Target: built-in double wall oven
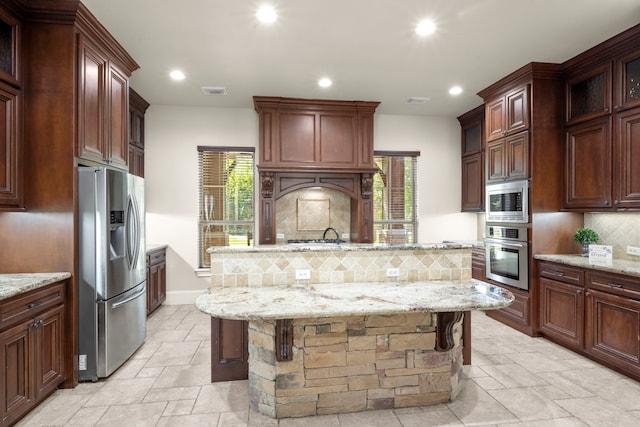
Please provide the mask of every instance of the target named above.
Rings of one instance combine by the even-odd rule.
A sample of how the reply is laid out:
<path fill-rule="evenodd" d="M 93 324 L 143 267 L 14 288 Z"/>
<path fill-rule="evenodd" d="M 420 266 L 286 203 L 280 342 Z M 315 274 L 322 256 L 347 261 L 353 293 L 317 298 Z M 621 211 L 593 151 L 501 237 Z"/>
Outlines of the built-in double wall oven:
<path fill-rule="evenodd" d="M 527 180 L 486 185 L 486 219 L 487 225 L 485 238 L 486 258 L 486 277 L 494 281 L 528 291 L 529 286 L 528 273 L 529 268 L 528 229 L 529 222 L 528 201 L 529 184 Z"/>
<path fill-rule="evenodd" d="M 525 226 L 519 226 L 487 225 L 487 231 L 485 240 L 486 258 L 486 277 L 497 282 L 525 290 L 528 290 L 528 249 L 527 234 L 528 228 Z"/>

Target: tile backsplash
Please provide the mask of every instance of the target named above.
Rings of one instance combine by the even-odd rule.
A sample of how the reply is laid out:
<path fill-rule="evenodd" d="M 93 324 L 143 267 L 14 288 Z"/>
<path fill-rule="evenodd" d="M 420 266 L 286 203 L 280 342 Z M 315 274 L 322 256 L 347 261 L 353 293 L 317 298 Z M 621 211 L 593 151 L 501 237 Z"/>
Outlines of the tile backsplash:
<path fill-rule="evenodd" d="M 336 229 L 340 235 L 344 233 L 350 233 L 351 199 L 346 195 L 336 190 L 325 188 L 312 188 L 295 191 L 287 194 L 276 201 L 276 234 L 284 234 L 284 239 L 277 239 L 278 244 L 286 243 L 288 239 L 314 239 L 321 238 L 324 229 L 330 226 Z M 327 238 L 335 238 L 335 234 L 327 234 Z"/>
<path fill-rule="evenodd" d="M 640 261 L 640 257 L 626 254 L 626 250 L 627 246 L 631 246 L 640 247 L 640 213 L 585 213 L 584 220 L 585 227 L 592 228 L 599 234 L 600 238 L 599 244 L 613 246 L 613 257 L 619 259 L 625 259 L 629 260 Z"/>

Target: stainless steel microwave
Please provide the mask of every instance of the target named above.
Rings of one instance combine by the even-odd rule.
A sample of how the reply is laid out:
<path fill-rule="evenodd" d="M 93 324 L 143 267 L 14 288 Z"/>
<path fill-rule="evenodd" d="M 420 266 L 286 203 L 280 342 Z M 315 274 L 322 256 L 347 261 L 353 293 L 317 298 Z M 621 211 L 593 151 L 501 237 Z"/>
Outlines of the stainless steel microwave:
<path fill-rule="evenodd" d="M 528 180 L 515 181 L 495 184 L 488 184 L 486 187 L 486 201 L 485 205 L 486 215 L 486 222 L 529 223 L 529 202 L 528 198 L 529 192 L 529 185 Z"/>

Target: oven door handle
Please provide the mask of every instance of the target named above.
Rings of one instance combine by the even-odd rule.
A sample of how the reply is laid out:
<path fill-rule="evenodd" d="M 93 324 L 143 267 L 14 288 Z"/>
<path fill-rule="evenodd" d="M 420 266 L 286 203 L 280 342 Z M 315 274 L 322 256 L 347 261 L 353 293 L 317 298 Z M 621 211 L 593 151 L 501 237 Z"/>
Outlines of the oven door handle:
<path fill-rule="evenodd" d="M 491 239 L 486 239 L 486 241 L 490 244 L 501 245 L 499 246 L 518 248 L 525 248 L 524 244 L 501 241 Z"/>

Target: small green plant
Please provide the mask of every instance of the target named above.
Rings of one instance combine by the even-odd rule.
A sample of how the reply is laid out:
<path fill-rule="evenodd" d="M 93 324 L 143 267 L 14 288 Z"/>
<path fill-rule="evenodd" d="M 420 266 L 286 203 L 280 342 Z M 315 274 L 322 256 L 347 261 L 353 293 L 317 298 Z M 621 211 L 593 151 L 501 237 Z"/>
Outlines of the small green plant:
<path fill-rule="evenodd" d="M 575 241 L 581 243 L 597 243 L 599 239 L 599 235 L 592 229 L 588 228 L 581 228 L 577 230 L 574 236 Z"/>

